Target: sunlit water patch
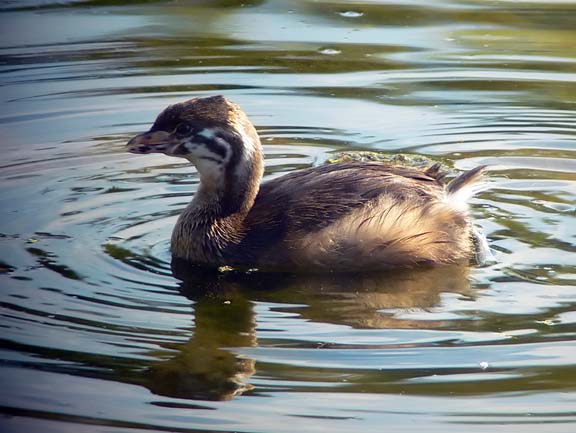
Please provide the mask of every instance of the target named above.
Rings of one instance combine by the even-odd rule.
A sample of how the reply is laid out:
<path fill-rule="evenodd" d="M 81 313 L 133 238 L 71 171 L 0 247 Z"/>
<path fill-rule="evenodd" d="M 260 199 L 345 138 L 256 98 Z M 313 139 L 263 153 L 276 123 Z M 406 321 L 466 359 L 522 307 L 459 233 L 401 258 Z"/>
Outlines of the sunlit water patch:
<path fill-rule="evenodd" d="M 1 379 L 2 431 L 207 431 L 284 432 L 321 430 L 380 432 L 383 425 L 403 431 L 572 431 L 576 422 L 574 383 L 576 319 L 576 226 L 575 5 L 570 2 L 409 1 L 337 1 L 165 2 L 33 1 L 0 3 L 0 101 L 0 177 Z M 451 267 L 354 276 L 279 276 L 208 272 L 170 267 L 169 237 L 176 218 L 199 186 L 195 170 L 182 161 L 158 155 L 141 157 L 124 153 L 124 143 L 135 133 L 147 129 L 161 108 L 188 97 L 224 94 L 242 105 L 256 125 L 265 149 L 267 179 L 324 162 L 339 151 L 366 150 L 424 155 L 457 171 L 488 163 L 492 188 L 472 199 L 472 213 L 487 235 L 496 262 L 475 268 Z"/>

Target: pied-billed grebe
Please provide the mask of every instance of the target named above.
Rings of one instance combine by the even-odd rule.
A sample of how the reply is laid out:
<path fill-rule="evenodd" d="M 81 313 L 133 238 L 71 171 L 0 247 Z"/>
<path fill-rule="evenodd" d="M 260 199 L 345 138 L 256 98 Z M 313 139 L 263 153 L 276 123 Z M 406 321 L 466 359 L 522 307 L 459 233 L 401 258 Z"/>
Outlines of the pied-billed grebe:
<path fill-rule="evenodd" d="M 196 168 L 200 177 L 200 185 L 193 199 L 180 216 L 172 234 L 171 249 L 174 258 L 209 266 L 230 266 L 241 269 L 256 268 L 261 270 L 307 272 L 380 270 L 426 263 L 437 264 L 461 262 L 471 258 L 474 248 L 472 228 L 466 203 L 482 176 L 483 167 L 478 167 L 445 184 L 438 164 L 424 170 L 371 162 L 339 163 L 299 170 L 261 184 L 263 173 L 263 155 L 259 135 L 240 107 L 221 96 L 193 99 L 170 106 L 159 115 L 150 130 L 131 139 L 128 144 L 128 151 L 139 154 L 159 153 L 188 159 Z"/>

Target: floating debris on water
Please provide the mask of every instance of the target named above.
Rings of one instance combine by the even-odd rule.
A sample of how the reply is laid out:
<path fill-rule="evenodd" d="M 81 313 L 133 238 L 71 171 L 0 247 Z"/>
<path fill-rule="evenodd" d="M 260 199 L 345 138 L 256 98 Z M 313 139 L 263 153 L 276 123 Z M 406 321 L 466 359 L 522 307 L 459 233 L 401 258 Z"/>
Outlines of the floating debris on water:
<path fill-rule="evenodd" d="M 337 153 L 325 162 L 329 163 L 352 162 L 380 162 L 409 167 L 420 168 L 425 168 L 437 163 L 441 164 L 443 170 L 451 174 L 452 174 L 453 170 L 445 161 L 439 161 L 426 156 L 403 153 L 398 153 L 392 154 L 383 152 L 371 151 L 349 151 Z"/>
<path fill-rule="evenodd" d="M 337 49 L 331 48 L 321 48 L 317 51 L 321 54 L 328 55 L 336 55 L 341 54 L 342 51 Z"/>
<path fill-rule="evenodd" d="M 338 13 L 340 16 L 348 18 L 355 18 L 360 17 L 364 15 L 362 12 L 354 11 L 346 11 Z"/>

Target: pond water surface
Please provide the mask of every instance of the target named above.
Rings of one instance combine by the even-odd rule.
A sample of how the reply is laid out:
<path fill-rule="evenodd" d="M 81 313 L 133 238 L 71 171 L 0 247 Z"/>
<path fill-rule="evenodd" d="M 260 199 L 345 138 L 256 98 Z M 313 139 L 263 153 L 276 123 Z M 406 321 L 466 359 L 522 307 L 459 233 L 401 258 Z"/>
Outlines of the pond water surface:
<path fill-rule="evenodd" d="M 22 432 L 398 432 L 570 432 L 576 429 L 576 2 L 555 0 L 454 0 L 186 1 L 25 0 L 0 2 L 0 170 L 1 432 Z M 257 274 L 208 276 L 192 271 L 176 279 L 170 268 L 169 239 L 174 220 L 198 187 L 197 172 L 182 161 L 159 155 L 143 157 L 124 153 L 127 138 L 146 129 L 165 106 L 191 97 L 223 94 L 240 104 L 258 127 L 265 147 L 268 178 L 323 162 L 340 150 L 372 150 L 423 155 L 461 170 L 488 163 L 494 188 L 472 199 L 472 212 L 486 233 L 497 262 L 483 267 L 426 269 L 365 276 L 265 276 Z"/>

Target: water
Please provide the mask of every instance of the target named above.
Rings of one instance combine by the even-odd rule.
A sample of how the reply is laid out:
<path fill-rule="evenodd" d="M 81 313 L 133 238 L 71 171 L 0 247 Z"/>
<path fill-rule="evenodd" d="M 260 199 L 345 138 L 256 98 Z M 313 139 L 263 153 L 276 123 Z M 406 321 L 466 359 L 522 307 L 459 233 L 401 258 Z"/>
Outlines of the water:
<path fill-rule="evenodd" d="M 0 1 L 1 254 L 1 430 L 8 432 L 209 432 L 380 431 L 482 432 L 569 432 L 575 429 L 576 241 L 576 2 L 459 0 L 337 1 L 65 1 Z M 148 128 L 158 112 L 171 102 L 223 93 L 245 108 L 263 137 L 268 178 L 322 162 L 341 150 L 375 150 L 421 154 L 461 169 L 489 163 L 494 188 L 472 200 L 473 214 L 485 231 L 498 263 L 476 269 L 446 268 L 355 277 L 274 277 L 224 274 L 217 278 L 195 272 L 173 277 L 167 243 L 176 217 L 199 184 L 195 171 L 181 161 L 158 155 L 144 157 L 126 154 L 123 147 L 129 137 Z"/>

